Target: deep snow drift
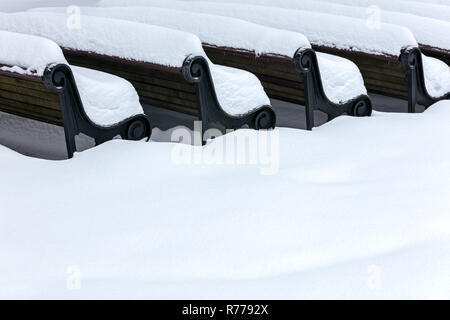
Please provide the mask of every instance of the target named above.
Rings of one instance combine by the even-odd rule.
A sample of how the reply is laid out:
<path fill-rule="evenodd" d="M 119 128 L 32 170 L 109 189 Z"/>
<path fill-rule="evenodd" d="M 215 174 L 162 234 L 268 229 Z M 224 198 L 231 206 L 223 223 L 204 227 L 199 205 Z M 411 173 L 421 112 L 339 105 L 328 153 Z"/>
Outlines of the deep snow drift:
<path fill-rule="evenodd" d="M 73 160 L 56 162 L 28 158 L 0 146 L 0 164 L 2 168 L 0 224 L 0 298 L 253 298 L 450 298 L 450 151 L 447 143 L 449 136 L 450 101 L 443 101 L 423 114 L 376 114 L 371 118 L 342 117 L 310 132 L 288 129 L 265 132 L 242 130 L 213 141 L 203 148 L 168 143 L 113 141 L 76 155 Z M 269 140 L 276 146 L 279 140 L 279 161 L 231 165 L 210 162 L 212 155 L 223 147 L 222 142 L 243 138 Z M 181 164 L 174 160 L 191 153 L 192 164 Z M 261 175 L 261 168 L 278 168 L 273 175 Z M 79 275 L 81 290 L 73 290 L 72 279 Z M 18 202 L 16 194 L 28 194 Z M 195 158 L 204 160 L 195 164 Z"/>

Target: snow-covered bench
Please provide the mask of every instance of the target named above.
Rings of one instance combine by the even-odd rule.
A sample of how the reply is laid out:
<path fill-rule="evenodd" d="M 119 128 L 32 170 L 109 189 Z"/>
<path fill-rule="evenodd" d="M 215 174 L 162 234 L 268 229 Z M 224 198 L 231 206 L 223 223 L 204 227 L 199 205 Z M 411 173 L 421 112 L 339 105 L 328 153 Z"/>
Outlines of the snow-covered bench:
<path fill-rule="evenodd" d="M 69 65 L 66 60 L 60 47 L 52 41 L 44 38 L 12 32 L 0 31 L 0 41 L 2 45 L 0 49 L 0 111 L 9 113 L 53 124 L 64 126 L 68 157 L 72 158 L 76 149 L 75 136 L 82 133 L 94 138 L 97 145 L 120 135 L 123 139 L 140 140 L 146 137 L 150 139 L 151 131 L 149 119 L 144 113 L 137 94 L 132 85 L 124 79 L 105 73 Z"/>
<path fill-rule="evenodd" d="M 415 73 L 423 73 L 418 79 L 423 77 L 424 81 L 404 81 L 411 72 L 410 68 L 404 69 L 405 61 L 410 61 L 414 59 L 413 50 L 405 50 L 405 48 L 418 48 L 418 44 L 411 32 L 404 27 L 385 23 L 381 23 L 375 28 L 368 28 L 366 20 L 317 12 L 233 3 L 222 3 L 198 1 L 127 0 L 102 0 L 99 5 L 104 7 L 122 5 L 132 6 L 137 5 L 155 6 L 180 10 L 227 16 L 241 19 L 267 26 L 301 33 L 307 36 L 315 50 L 346 58 L 356 63 L 363 75 L 366 87 L 372 92 L 408 100 L 408 111 L 413 112 L 415 108 L 414 97 L 421 96 L 420 92 L 427 92 L 429 97 L 434 101 L 445 99 L 450 91 L 450 81 L 443 81 L 448 78 L 450 70 L 445 64 L 435 59 L 423 57 L 417 63 L 425 61 L 425 65 L 412 64 L 416 69 Z M 425 103 L 425 108 L 430 106 L 430 99 L 425 99 L 420 103 Z M 436 68 L 440 70 L 439 75 L 435 75 Z M 427 67 L 432 65 L 431 69 Z"/>
<path fill-rule="evenodd" d="M 203 43 L 203 47 L 208 56 L 213 62 L 250 71 L 259 77 L 268 95 L 273 98 L 306 105 L 307 111 L 307 128 L 311 129 L 314 123 L 313 110 L 321 110 L 328 115 L 329 120 L 343 114 L 362 116 L 371 114 L 371 103 L 366 91 L 361 74 L 356 66 L 351 61 L 321 53 L 316 54 L 311 48 L 309 41 L 302 34 L 266 27 L 241 20 L 227 17 L 153 7 L 117 7 L 113 8 L 81 7 L 80 10 L 83 15 L 124 19 L 186 31 L 197 35 Z M 65 13 L 67 8 L 41 8 L 34 11 Z"/>
<path fill-rule="evenodd" d="M 15 31 L 46 37 L 53 40 L 63 48 L 66 57 L 70 63 L 115 74 L 129 80 L 135 87 L 140 96 L 141 103 L 200 116 L 204 131 L 213 128 L 219 129 L 225 133 L 227 129 L 238 129 L 244 126 L 257 129 L 269 129 L 275 126 L 276 117 L 270 105 L 270 101 L 257 77 L 248 72 L 221 66 L 211 63 L 202 48 L 200 40 L 193 34 L 150 25 L 126 21 L 87 16 L 82 17 L 80 28 L 71 29 L 66 26 L 67 16 L 63 14 L 42 12 L 24 12 L 20 13 L 0 15 L 0 29 Z"/>

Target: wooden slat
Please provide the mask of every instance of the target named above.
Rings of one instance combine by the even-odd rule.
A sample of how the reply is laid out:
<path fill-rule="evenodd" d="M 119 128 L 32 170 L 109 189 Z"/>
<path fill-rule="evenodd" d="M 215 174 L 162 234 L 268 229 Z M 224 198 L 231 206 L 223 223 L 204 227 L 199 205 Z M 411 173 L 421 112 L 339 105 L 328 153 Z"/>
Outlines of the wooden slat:
<path fill-rule="evenodd" d="M 1 111 L 13 114 L 20 116 L 29 118 L 53 124 L 62 125 L 62 117 L 60 111 L 44 108 L 40 106 L 8 99 L 0 97 L 0 109 Z"/>

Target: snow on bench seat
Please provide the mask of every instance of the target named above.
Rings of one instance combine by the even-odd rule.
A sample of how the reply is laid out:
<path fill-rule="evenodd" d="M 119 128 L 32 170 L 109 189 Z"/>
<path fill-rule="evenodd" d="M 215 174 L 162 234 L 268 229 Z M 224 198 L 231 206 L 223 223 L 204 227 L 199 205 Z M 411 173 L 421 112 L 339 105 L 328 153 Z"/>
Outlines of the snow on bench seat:
<path fill-rule="evenodd" d="M 126 59 L 134 61 L 151 63 L 169 67 L 181 68 L 187 56 L 191 55 L 200 56 L 207 58 L 202 48 L 200 40 L 193 34 L 156 26 L 135 23 L 127 21 L 84 16 L 82 20 L 80 29 L 68 29 L 67 24 L 67 16 L 63 14 L 40 12 L 21 12 L 23 13 L 5 14 L 0 14 L 0 29 L 37 35 L 51 39 L 65 49 L 77 50 Z M 234 70 L 209 63 L 219 102 L 226 113 L 237 116 L 248 113 L 256 109 L 270 104 L 269 100 L 257 78 L 246 71 Z M 237 96 L 229 95 L 234 92 Z M 241 79 L 237 84 L 236 79 Z"/>
<path fill-rule="evenodd" d="M 108 8 L 80 7 L 82 14 L 104 17 L 123 19 L 187 31 L 197 35 L 204 44 L 221 47 L 252 51 L 258 56 L 263 54 L 284 56 L 291 59 L 299 48 L 311 48 L 310 44 L 304 35 L 300 33 L 266 27 L 238 19 L 220 16 L 154 7 L 114 7 Z M 318 61 L 325 93 L 329 100 L 336 104 L 344 103 L 361 95 L 367 94 L 361 74 L 355 64 L 348 60 L 322 53 L 317 53 Z M 37 11 L 66 12 L 66 8 L 41 8 Z"/>
<path fill-rule="evenodd" d="M 431 97 L 435 98 L 439 98 L 450 93 L 450 67 L 446 64 L 440 60 L 429 57 L 422 55 L 422 59 L 424 71 L 425 85 L 427 90 Z"/>
<path fill-rule="evenodd" d="M 127 81 L 116 76 L 97 71 L 79 67 L 71 66 L 71 67 L 84 108 L 89 118 L 97 125 L 107 127 L 118 123 L 125 119 L 144 113 L 137 94 L 133 86 Z M 6 71 L 42 77 L 44 71 L 48 65 L 55 64 L 68 64 L 59 46 L 53 41 L 39 37 L 30 35 L 4 31 L 0 31 L 0 43 L 8 44 L 0 47 L 0 64 L 7 65 L 0 68 L 2 71 Z"/>

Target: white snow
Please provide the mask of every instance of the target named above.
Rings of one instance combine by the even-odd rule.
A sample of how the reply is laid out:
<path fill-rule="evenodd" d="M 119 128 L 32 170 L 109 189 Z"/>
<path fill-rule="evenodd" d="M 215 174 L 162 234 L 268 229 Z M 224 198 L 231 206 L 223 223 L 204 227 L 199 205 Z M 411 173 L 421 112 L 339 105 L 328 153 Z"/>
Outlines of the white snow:
<path fill-rule="evenodd" d="M 311 46 L 305 36 L 299 33 L 265 27 L 242 20 L 227 17 L 153 7 L 113 7 L 109 8 L 87 7 L 80 7 L 82 15 L 121 19 L 155 25 L 173 29 L 180 30 L 192 33 L 199 37 L 203 43 L 223 47 L 227 47 L 246 50 L 254 52 L 258 55 L 269 54 L 287 56 L 291 59 L 298 48 L 310 48 Z M 66 13 L 67 8 L 63 7 L 44 8 L 33 9 L 32 11 Z"/>
<path fill-rule="evenodd" d="M 366 20 L 316 12 L 269 7 L 257 6 L 233 3 L 190 2 L 180 1 L 142 0 L 102 0 L 98 5 L 105 6 L 134 6 L 138 5 L 147 6 L 155 6 L 232 17 L 271 27 L 303 33 L 312 44 L 382 55 L 398 56 L 402 48 L 406 46 L 418 46 L 417 42 L 411 32 L 406 28 L 391 24 L 381 23 L 378 29 L 368 28 Z"/>
<path fill-rule="evenodd" d="M 55 42 L 43 38 L 30 35 L 4 31 L 0 31 L 0 43 L 4 43 L 0 47 L 0 64 L 7 65 L 1 70 L 8 71 L 12 71 L 27 74 L 34 74 L 38 76 L 42 76 L 45 69 L 49 64 L 56 63 L 63 63 L 67 64 L 61 49 Z"/>
<path fill-rule="evenodd" d="M 67 26 L 68 17 L 64 14 L 45 12 L 22 12 L 24 13 L 0 14 L 0 29 L 37 35 L 51 39 L 62 47 L 91 52 L 138 61 L 150 62 L 162 65 L 181 68 L 185 59 L 189 55 L 197 55 L 207 58 L 198 37 L 190 33 L 156 26 L 119 20 L 88 16 L 82 16 L 79 28 L 72 29 Z M 259 107 L 271 104 L 259 81 L 255 76 L 247 72 L 238 70 L 231 70 L 213 64 L 208 60 L 218 97 L 224 111 L 232 115 L 238 115 L 249 112 Z M 234 82 L 238 73 L 243 77 L 238 83 Z M 244 83 L 243 78 L 249 80 Z M 236 96 L 230 94 L 236 92 Z"/>
<path fill-rule="evenodd" d="M 265 93 L 264 89 L 259 80 L 256 76 L 248 72 L 238 69 L 217 65 L 210 63 L 212 76 L 218 100 L 222 104 L 222 108 L 229 114 L 234 115 L 242 115 L 249 112 L 249 106 L 255 108 L 265 106 L 270 106 L 270 101 L 268 97 Z"/>
<path fill-rule="evenodd" d="M 425 85 L 428 92 L 431 96 L 435 98 L 439 98 L 449 93 L 450 93 L 450 67 L 445 63 L 437 59 L 430 57 L 428 57 L 422 54 L 422 58 L 424 71 Z"/>
<path fill-rule="evenodd" d="M 37 13 L 29 12 L 7 14 L 0 14 L 0 29 L 9 31 L 18 32 L 40 36 L 53 40 L 61 47 L 70 48 L 145 62 L 149 62 L 172 67 L 181 67 L 187 55 L 191 54 L 198 55 L 204 55 L 199 39 L 192 34 L 160 27 L 119 20 L 108 19 L 96 17 L 83 16 L 78 27 L 75 23 L 70 29 L 68 25 L 68 17 L 64 14 L 41 12 Z"/>
<path fill-rule="evenodd" d="M 432 298 L 449 299 L 450 289 L 450 151 L 446 145 L 450 135 L 450 101 L 442 101 L 423 114 L 376 113 L 370 118 L 341 117 L 311 132 L 289 129 L 261 132 L 242 130 L 213 141 L 202 149 L 178 144 L 133 142 L 116 140 L 76 155 L 72 160 L 55 162 L 28 158 L 0 146 L 0 164 L 2 168 L 0 212 L 0 298 L 81 298 L 264 299 L 341 299 L 358 298 L 395 299 Z M 214 153 L 225 139 L 236 139 L 240 137 L 267 139 L 279 142 L 279 172 L 272 176 L 261 176 L 258 165 L 196 164 L 176 165 L 172 155 L 179 152 Z M 80 290 L 72 288 L 79 270 Z M 27 194 L 17 201 L 18 194 Z"/>
<path fill-rule="evenodd" d="M 450 21 L 450 6 L 446 5 L 442 5 L 427 3 L 423 3 L 415 1 L 389 0 L 326 0 L 324 1 L 335 3 L 339 3 L 347 5 L 358 6 L 365 7 L 376 6 L 382 9 L 387 10 L 414 14 L 420 16 L 428 17 L 442 20 L 446 21 Z"/>
<path fill-rule="evenodd" d="M 71 67 L 80 95 L 83 105 L 88 116 L 93 122 L 102 126 L 110 126 L 118 123 L 130 117 L 144 113 L 137 92 L 131 83 L 122 78 L 109 74 L 89 69 L 73 66 Z"/>
<path fill-rule="evenodd" d="M 345 16 L 366 19 L 367 23 L 367 27 L 378 28 L 378 23 L 382 22 L 400 25 L 406 27 L 413 32 L 415 38 L 420 44 L 443 49 L 450 50 L 450 37 L 446 36 L 450 33 L 450 20 L 444 21 L 416 15 L 385 10 L 375 11 L 366 7 L 352 6 L 322 1 L 312 0 L 229 0 L 226 2 L 234 2 L 277 7 L 319 12 Z M 223 0 L 208 0 L 208 2 L 223 2 Z"/>
<path fill-rule="evenodd" d="M 361 95 L 366 95 L 367 91 L 365 87 L 363 78 L 357 66 L 352 61 L 336 56 L 318 52 L 317 53 L 318 62 L 324 91 L 329 100 L 335 103 L 344 103 Z"/>
<path fill-rule="evenodd" d="M 258 54 L 267 53 L 292 57 L 298 48 L 310 48 L 310 44 L 302 34 L 265 27 L 235 19 L 225 17 L 152 7 L 119 7 L 107 8 L 81 7 L 82 14 L 130 20 L 183 30 L 196 34 L 203 42 L 211 45 L 229 47 L 253 51 Z M 324 54 L 317 53 L 325 93 L 332 102 L 339 103 L 346 102 L 360 95 L 367 93 L 360 71 L 353 63 L 345 59 Z M 41 8 L 35 10 L 40 11 L 64 12 L 65 8 Z"/>

